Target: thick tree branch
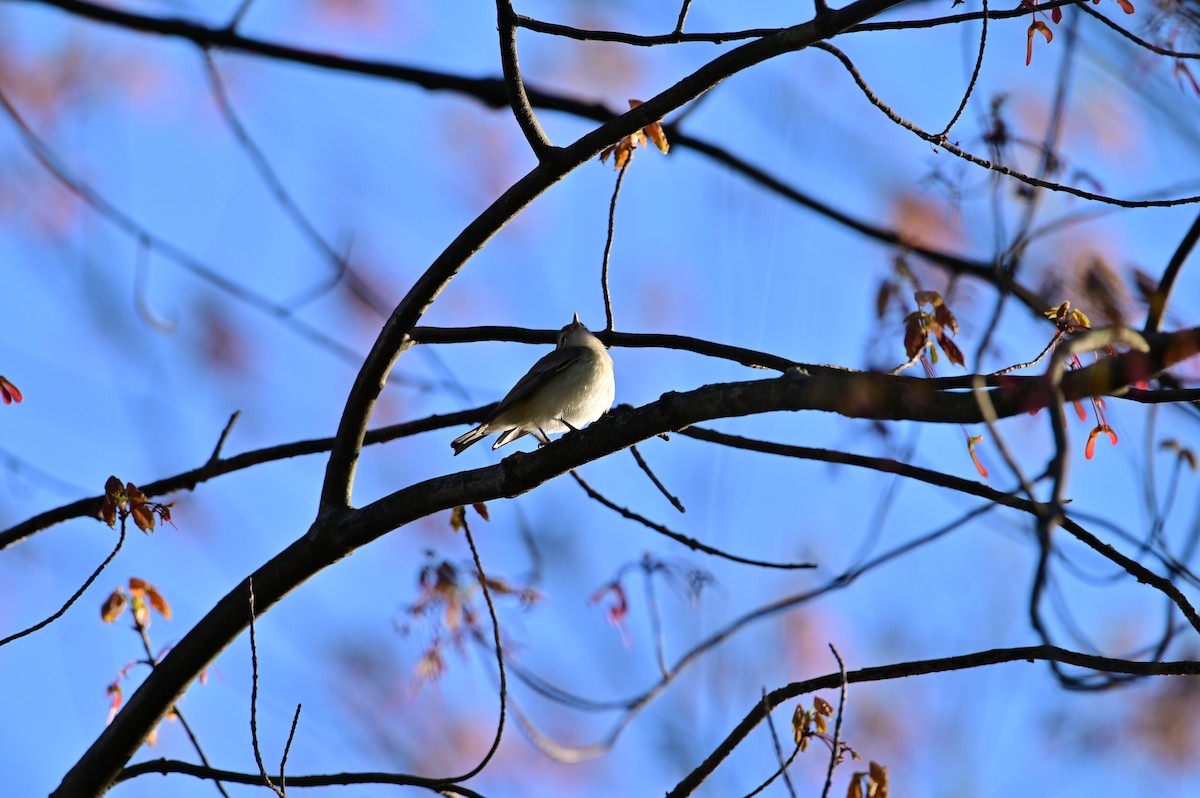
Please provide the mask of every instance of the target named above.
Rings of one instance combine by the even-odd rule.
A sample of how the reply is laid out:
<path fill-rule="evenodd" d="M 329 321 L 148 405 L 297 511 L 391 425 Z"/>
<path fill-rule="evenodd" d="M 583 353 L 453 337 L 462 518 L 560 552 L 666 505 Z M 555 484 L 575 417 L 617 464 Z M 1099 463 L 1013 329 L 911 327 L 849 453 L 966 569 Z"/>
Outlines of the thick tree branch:
<path fill-rule="evenodd" d="M 518 453 L 495 465 L 430 479 L 391 494 L 359 510 L 327 511 L 305 535 L 252 574 L 258 606 L 263 612 L 316 573 L 385 534 L 418 519 L 460 505 L 520 495 L 567 471 L 656 435 L 710 419 L 784 410 L 820 410 L 849 413 L 866 418 L 975 423 L 982 418 L 973 393 L 938 392 L 927 381 L 851 372 L 812 377 L 789 374 L 775 379 L 707 386 L 687 393 L 667 393 L 659 400 L 636 410 L 613 414 L 532 454 Z M 56 797 L 101 794 L 153 727 L 205 666 L 245 630 L 249 581 L 243 579 L 168 654 L 62 782 Z M 1172 334 L 1149 336 L 1150 353 L 1130 352 L 1066 374 L 1060 386 L 1064 400 L 1114 391 L 1200 351 L 1200 327 Z M 991 391 L 997 417 L 1006 417 L 1044 406 L 1052 394 L 1043 380 L 1031 379 Z"/>
<path fill-rule="evenodd" d="M 467 226 L 436 259 L 412 287 L 386 323 L 350 390 L 329 461 L 319 503 L 319 513 L 324 514 L 350 507 L 354 474 L 367 424 L 377 398 L 396 359 L 414 343 L 409 333 L 437 296 L 464 265 L 492 237 L 531 202 L 580 165 L 598 155 L 601 150 L 688 103 L 732 75 L 774 57 L 808 47 L 831 31 L 842 30 L 882 12 L 904 0 L 861 0 L 822 18 L 822 24 L 807 23 L 741 46 L 714 59 L 648 101 L 603 124 L 541 162 Z"/>

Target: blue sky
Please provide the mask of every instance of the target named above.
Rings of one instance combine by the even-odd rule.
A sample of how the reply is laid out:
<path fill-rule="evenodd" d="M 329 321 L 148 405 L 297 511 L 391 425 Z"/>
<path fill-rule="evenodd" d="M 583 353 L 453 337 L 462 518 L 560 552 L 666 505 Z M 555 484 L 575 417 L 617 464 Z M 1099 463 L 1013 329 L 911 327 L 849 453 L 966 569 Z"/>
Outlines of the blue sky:
<path fill-rule="evenodd" d="M 357 366 L 164 259 L 71 198 L 42 171 L 7 123 L 0 125 L 0 257 L 6 280 L 0 371 L 24 390 L 24 403 L 0 408 L 0 446 L 9 463 L 0 499 L 0 527 L 101 489 L 109 473 L 140 484 L 201 465 L 233 410 L 242 411 L 225 453 L 332 434 Z M 700 557 L 590 502 L 567 477 L 490 508 L 492 521 L 473 525 L 489 573 L 516 580 L 537 568 L 522 534 L 536 541 L 543 601 L 529 611 L 501 606 L 513 657 L 545 678 L 600 701 L 637 694 L 657 678 L 646 598 L 636 573 L 628 578 L 630 648 L 588 598 L 643 553 L 710 570 L 719 585 L 691 605 L 658 584 L 669 661 L 755 606 L 820 585 L 869 551 L 877 554 L 964 516 L 973 499 L 896 483 L 880 476 L 723 449 L 678 436 L 640 449 L 689 511 L 677 515 L 622 452 L 581 472 L 604 495 L 681 532 L 745 556 L 819 562 L 816 572 L 768 573 Z M 200 56 L 189 44 L 131 34 L 28 4 L 0 4 L 1 86 L 68 167 L 146 228 L 236 284 L 285 304 L 325 280 L 329 268 L 273 200 L 211 102 Z M 608 756 L 574 767 L 549 762 L 510 724 L 494 769 L 471 784 L 489 796 L 661 794 L 697 764 L 767 689 L 832 671 L 831 642 L 853 668 L 1035 642 L 1025 615 L 1035 550 L 1028 520 L 999 510 L 823 599 L 750 627 L 687 671 L 629 727 Z M 895 256 L 685 150 L 637 152 L 619 201 L 611 274 L 618 330 L 679 333 L 854 368 L 902 363 L 900 314 L 874 319 L 874 294 Z M 320 234 L 342 248 L 390 306 L 466 223 L 534 162 L 510 115 L 450 94 L 217 52 L 215 60 L 244 123 Z M 443 517 L 397 531 L 311 580 L 259 622 L 260 732 L 268 761 L 277 761 L 296 702 L 305 704 L 288 771 L 401 770 L 437 776 L 471 766 L 489 743 L 496 710 L 493 666 L 477 647 L 448 655 L 444 679 L 421 688 L 412 675 L 431 628 L 400 634 L 427 552 L 460 563 L 470 555 Z M 176 528 L 131 535 L 120 557 L 64 619 L 0 652 L 7 723 L 0 723 L 0 764 L 14 795 L 46 794 L 98 733 L 108 710 L 103 688 L 141 649 L 128 624 L 101 625 L 97 608 L 110 590 L 135 575 L 159 586 L 175 612 L 149 629 L 156 648 L 177 640 L 230 588 L 308 528 L 324 460 L 305 456 L 220 478 L 176 498 Z M 844 737 L 863 757 L 891 764 L 896 795 L 1176 794 L 1195 766 L 1172 769 L 1132 731 L 1163 689 L 1151 684 L 1099 696 L 1063 694 L 1043 665 L 1016 665 L 851 689 Z M 837 207 L 889 226 L 917 199 L 936 222 L 924 232 L 979 259 L 991 256 L 995 233 L 988 178 L 892 125 L 866 102 L 827 53 L 802 52 L 773 61 L 721 85 L 686 119 L 686 132 L 715 142 Z M 469 262 L 423 320 L 430 325 L 560 327 L 576 312 L 594 329 L 604 326 L 598 276 L 614 170 L 596 162 L 554 187 Z M 1196 131 L 1168 122 L 1198 101 L 1172 84 L 1169 64 L 1147 63 L 1137 80 L 1121 81 L 1110 67 L 1133 59 L 1096 24 L 1067 15 L 1080 34 L 1064 143 L 1071 177 L 1098 174 L 1110 194 L 1197 193 Z M 243 22 L 245 34 L 480 77 L 499 73 L 492 4 L 348 3 L 372 24 L 330 16 L 326 5 L 258 0 Z M 978 26 L 848 36 L 837 41 L 891 106 L 930 130 L 952 115 L 973 62 Z M 718 52 L 714 45 L 635 50 L 522 35 L 520 60 L 530 82 L 622 108 L 628 98 L 647 99 Z M 487 342 L 408 351 L 396 368 L 407 381 L 386 391 L 376 419 L 386 424 L 495 400 L 547 347 Z M 0 554 L 0 630 L 18 630 L 56 609 L 113 546 L 113 533 L 95 520 L 74 519 Z M 894 424 L 884 440 L 869 423 L 813 414 L 776 414 L 709 425 L 753 437 L 891 457 L 976 479 L 960 429 Z M 1036 241 L 1027 257 L 1029 280 L 1098 252 L 1130 286 L 1134 267 L 1158 276 L 1195 213 L 1185 209 L 1109 213 Z M 1025 23 L 993 23 L 981 83 L 956 135 L 976 151 L 989 98 L 1004 91 L 1016 131 L 1038 139 L 1068 36 L 1036 44 L 1033 67 L 1024 67 Z M 1122 444 L 1082 460 L 1087 424 L 1072 420 L 1072 506 L 1145 530 L 1146 409 L 1112 400 L 1109 412 Z M 180 705 L 215 765 L 253 771 L 248 730 L 249 649 L 244 635 Z M 1128 578 L 1093 587 L 1063 572 L 1063 600 L 1100 650 L 1121 655 L 1153 639 L 1163 600 Z M 360 505 L 421 478 L 496 462 L 504 453 L 477 447 L 452 460 L 449 429 L 373 448 L 364 456 L 354 497 Z M 618 403 L 643 404 L 668 391 L 763 374 L 678 351 L 615 349 Z M 670 30 L 678 9 L 670 5 L 529 3 L 517 10 L 535 17 L 643 32 Z M 381 322 L 339 289 L 296 310 L 296 318 L 354 351 L 365 354 Z M 565 745 L 604 737 L 614 717 L 567 711 L 514 687 L 516 705 Z M 1010 302 L 983 370 L 1031 359 L 1048 341 L 1047 325 Z M 700 795 L 744 795 L 773 769 L 774 750 L 761 729 L 716 774 Z M 803 19 L 788 3 L 757 3 L 740 10 L 698 2 L 689 30 L 767 26 Z M 1029 475 L 1039 473 L 1052 451 L 1045 415 L 1008 420 L 1001 429 Z M 990 289 L 968 281 L 951 294 L 964 351 L 974 352 L 993 305 Z M 30 75 L 55 75 L 70 52 L 82 63 L 76 99 L 50 110 L 36 105 Z M 213 786 L 183 777 L 141 777 L 113 795 L 213 795 Z M 1185 268 L 1167 327 L 1195 325 L 1200 284 Z M 1180 541 L 1196 522 L 1194 477 L 1185 475 L 1167 534 Z M 819 791 L 825 763 L 818 745 L 794 767 L 801 795 Z M 1196 420 L 1164 408 L 1152 436 L 1195 440 Z M 176 725 L 137 757 L 195 758 Z M 589 123 L 547 111 L 540 116 L 555 143 L 572 141 Z M 143 2 L 139 9 L 221 22 L 229 11 Z M 1040 220 L 1051 224 L 1087 206 L 1069 197 L 1046 196 Z M 995 488 L 1015 485 L 994 448 L 980 448 Z M 1078 547 L 1063 545 L 1074 564 L 1100 577 L 1110 572 Z M 953 210 L 935 173 L 957 179 L 964 200 Z M 947 8 L 925 3 L 902 13 L 937 16 Z M 345 795 L 393 795 L 395 788 L 359 787 Z M 925 268 L 926 287 L 946 290 L 944 279 Z M 1150 454 L 1164 481 L 1171 459 Z M 791 705 L 775 714 L 785 738 Z"/>

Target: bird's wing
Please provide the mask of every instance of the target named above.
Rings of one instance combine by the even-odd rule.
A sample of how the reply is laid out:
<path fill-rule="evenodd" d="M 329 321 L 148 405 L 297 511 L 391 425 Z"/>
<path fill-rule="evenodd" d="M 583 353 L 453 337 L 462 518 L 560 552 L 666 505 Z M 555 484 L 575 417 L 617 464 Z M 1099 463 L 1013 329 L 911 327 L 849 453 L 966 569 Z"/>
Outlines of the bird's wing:
<path fill-rule="evenodd" d="M 561 372 L 580 358 L 583 352 L 583 347 L 561 347 L 540 358 L 530 369 L 513 387 L 497 405 L 489 416 L 488 421 L 494 419 L 504 411 L 536 390 L 544 381 Z"/>

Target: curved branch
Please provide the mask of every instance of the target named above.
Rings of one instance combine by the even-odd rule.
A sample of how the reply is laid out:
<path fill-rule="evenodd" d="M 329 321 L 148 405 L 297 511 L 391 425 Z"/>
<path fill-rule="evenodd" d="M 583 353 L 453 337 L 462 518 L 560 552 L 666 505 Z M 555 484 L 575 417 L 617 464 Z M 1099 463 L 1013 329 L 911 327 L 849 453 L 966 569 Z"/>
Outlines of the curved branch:
<path fill-rule="evenodd" d="M 975 423 L 981 418 L 975 394 L 938 391 L 926 381 L 875 374 L 837 373 L 815 376 L 789 374 L 775 379 L 706 386 L 684 394 L 668 393 L 656 402 L 632 411 L 615 413 L 536 452 L 515 454 L 496 465 L 437 477 L 409 486 L 357 510 L 326 511 L 308 532 L 252 574 L 258 604 L 264 612 L 303 582 L 359 548 L 415 520 L 458 505 L 518 496 L 572 469 L 646 439 L 716 417 L 732 417 L 782 410 L 824 410 L 866 418 Z M 245 629 L 248 580 L 243 580 L 178 642 L 66 776 L 56 792 L 57 797 L 102 793 L 161 717 L 174 704 L 196 675 Z M 1200 350 L 1200 327 L 1172 334 L 1148 336 L 1150 353 L 1129 352 L 1064 375 L 1060 388 L 1064 401 L 1119 389 Z M 1041 379 L 1027 378 L 991 391 L 997 417 L 1006 417 L 1044 406 L 1054 394 Z M 1193 626 L 1200 626 L 1200 618 L 1176 598 Z M 1175 598 L 1179 591 L 1169 582 L 1162 590 Z M 1093 538 L 1084 541 L 1101 551 L 1105 546 Z M 1124 557 L 1123 568 L 1142 568 Z"/>
<path fill-rule="evenodd" d="M 1175 283 L 1184 264 L 1200 239 L 1200 216 L 1199 214 L 1172 256 L 1155 291 L 1150 298 L 1148 314 L 1143 332 L 1152 333 L 1160 331 Z"/>
<path fill-rule="evenodd" d="M 1068 185 L 1042 179 L 980 157 L 951 143 L 942 135 L 929 133 L 896 112 L 876 95 L 852 61 L 840 49 L 824 42 L 814 42 L 812 46 L 833 55 L 846 69 L 867 100 L 897 125 L 911 132 L 923 140 L 959 158 L 975 165 L 1011 178 L 1030 186 L 1068 194 L 1088 200 L 1128 208 L 1172 207 L 1200 202 L 1200 195 L 1150 200 L 1130 200 L 1094 193 Z"/>
<path fill-rule="evenodd" d="M 554 148 L 533 112 L 519 67 L 516 36 L 517 32 L 517 16 L 513 11 L 511 0 L 496 0 L 500 50 L 500 58 L 509 105 L 521 130 L 539 161 L 545 159 Z"/>
<path fill-rule="evenodd" d="M 1140 662 L 1095 656 L 1046 645 L 995 649 L 951 657 L 906 662 L 846 672 L 845 683 L 858 683 L 891 680 L 915 676 L 965 670 L 1011 662 L 1049 661 L 1113 673 L 1144 675 L 1200 675 L 1200 662 L 1188 661 L 1166 662 Z M 820 677 L 793 683 L 770 692 L 753 706 L 745 717 L 707 759 L 667 794 L 667 798 L 682 798 L 691 794 L 749 734 L 769 712 L 787 700 L 823 689 L 837 689 L 843 682 L 843 673 L 832 673 Z"/>
<path fill-rule="evenodd" d="M 517 214 L 558 181 L 610 145 L 690 102 L 728 77 L 769 59 L 813 45 L 829 32 L 843 29 L 880 13 L 904 0 L 861 0 L 822 18 L 821 25 L 812 22 L 790 28 L 764 39 L 752 41 L 715 58 L 648 101 L 603 124 L 541 161 L 463 229 L 414 284 L 385 324 L 350 391 L 327 468 L 319 503 L 319 515 L 350 508 L 354 474 L 369 418 L 380 391 L 396 359 L 414 343 L 409 333 L 431 304 L 469 259 Z"/>

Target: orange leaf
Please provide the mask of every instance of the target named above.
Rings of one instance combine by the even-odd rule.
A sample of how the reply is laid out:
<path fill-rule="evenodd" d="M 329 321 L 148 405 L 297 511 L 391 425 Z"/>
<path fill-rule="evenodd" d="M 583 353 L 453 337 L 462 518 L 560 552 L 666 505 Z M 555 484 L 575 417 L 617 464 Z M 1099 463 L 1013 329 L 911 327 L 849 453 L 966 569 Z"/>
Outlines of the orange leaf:
<path fill-rule="evenodd" d="M 131 576 L 128 583 L 130 594 L 135 597 L 140 597 L 144 595 L 149 587 L 149 584 L 140 578 Z"/>
<path fill-rule="evenodd" d="M 131 512 L 135 525 L 145 533 L 153 532 L 155 526 L 155 518 L 151 509 L 143 502 L 131 505 Z"/>
<path fill-rule="evenodd" d="M 102 604 L 101 613 L 101 618 L 104 623 L 112 623 L 123 613 L 128 603 L 128 597 L 124 591 L 120 588 L 116 588 L 106 599 Z"/>
<path fill-rule="evenodd" d="M 472 504 L 473 509 L 486 521 L 490 521 L 488 510 L 486 504 L 482 502 L 476 502 Z"/>
<path fill-rule="evenodd" d="M 165 599 L 154 586 L 149 586 L 147 592 L 147 597 L 152 608 L 158 612 L 166 620 L 170 620 L 172 616 L 172 612 L 168 603 Z"/>
<path fill-rule="evenodd" d="M 669 153 L 669 144 L 664 131 L 660 122 L 657 121 L 643 128 L 645 134 L 663 154 Z"/>
<path fill-rule="evenodd" d="M 1118 5 L 1127 15 L 1132 14 L 1136 11 L 1131 1 L 1129 0 L 1116 0 Z"/>

